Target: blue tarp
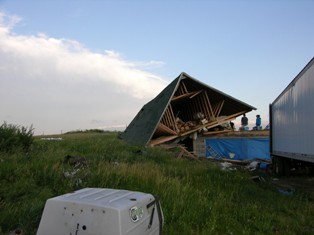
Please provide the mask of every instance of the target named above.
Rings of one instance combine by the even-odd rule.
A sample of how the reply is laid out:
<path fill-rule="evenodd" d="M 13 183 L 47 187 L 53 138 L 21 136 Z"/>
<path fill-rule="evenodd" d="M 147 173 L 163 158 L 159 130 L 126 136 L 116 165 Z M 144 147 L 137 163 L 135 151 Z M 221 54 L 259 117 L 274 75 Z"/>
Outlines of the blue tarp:
<path fill-rule="evenodd" d="M 265 138 L 211 138 L 205 140 L 206 148 L 206 157 L 222 158 L 226 158 L 238 160 L 249 160 L 258 158 L 268 160 L 270 159 L 269 144 L 269 137 Z"/>

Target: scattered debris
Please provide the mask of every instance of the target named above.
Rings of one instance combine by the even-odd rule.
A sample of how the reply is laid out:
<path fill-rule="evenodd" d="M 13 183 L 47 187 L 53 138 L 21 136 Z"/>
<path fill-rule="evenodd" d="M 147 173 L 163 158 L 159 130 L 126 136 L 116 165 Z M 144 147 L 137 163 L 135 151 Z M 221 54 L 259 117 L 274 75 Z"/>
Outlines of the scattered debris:
<path fill-rule="evenodd" d="M 64 158 L 64 163 L 68 164 L 73 167 L 75 168 L 82 167 L 87 167 L 87 161 L 84 157 L 80 156 L 76 156 L 66 155 Z"/>
<path fill-rule="evenodd" d="M 19 228 L 17 228 L 13 230 L 8 233 L 8 235 L 22 235 L 23 234 L 21 229 Z"/>
<path fill-rule="evenodd" d="M 160 146 L 166 149 L 174 149 L 178 150 L 175 155 L 176 158 L 185 158 L 183 157 L 190 159 L 195 160 L 200 162 L 201 161 L 194 153 L 189 151 L 186 147 L 180 144 L 164 144 Z"/>
<path fill-rule="evenodd" d="M 63 140 L 63 138 L 59 137 L 58 138 L 52 137 L 48 137 L 46 138 L 41 138 L 41 140 L 55 140 L 60 141 L 58 140 Z"/>
<path fill-rule="evenodd" d="M 63 162 L 67 167 L 63 171 L 63 176 L 68 179 L 71 179 L 73 184 L 77 187 L 79 187 L 83 181 L 81 180 L 84 178 L 88 175 L 88 170 L 87 172 L 88 166 L 87 161 L 85 157 L 80 156 L 76 156 L 66 155 Z"/>
<path fill-rule="evenodd" d="M 269 161 L 261 159 L 247 160 L 236 160 L 221 158 L 222 159 L 212 158 L 203 158 L 210 161 L 218 162 L 221 167 L 221 169 L 229 171 L 244 170 L 252 171 L 261 170 L 267 171 L 271 166 L 271 162 L 269 159 Z M 266 165 L 268 166 L 264 169 L 262 169 L 259 167 L 262 163 Z"/>
<path fill-rule="evenodd" d="M 304 193 L 308 196 L 310 200 L 314 200 L 314 178 L 312 174 L 312 176 L 306 175 L 308 176 L 302 175 L 300 176 L 293 176 L 276 178 L 272 178 L 272 183 L 277 190 L 279 192 L 287 196 L 288 196 L 295 193 L 296 192 Z"/>
<path fill-rule="evenodd" d="M 250 170 L 248 171 L 253 171 L 259 168 L 260 162 L 256 161 L 253 161 L 249 163 L 250 164 L 246 166 L 245 169 Z"/>
<path fill-rule="evenodd" d="M 221 168 L 222 170 L 229 171 L 236 171 L 237 169 L 232 163 L 228 162 L 222 162 L 221 164 L 220 162 Z"/>
<path fill-rule="evenodd" d="M 187 150 L 186 147 L 185 147 L 181 145 L 177 145 L 177 146 L 180 150 L 179 154 L 178 154 L 177 158 L 185 157 L 198 161 L 200 161 L 197 156 Z"/>
<path fill-rule="evenodd" d="M 284 189 L 280 188 L 276 189 L 282 194 L 286 196 L 290 196 L 293 195 L 295 190 L 292 188 Z"/>
<path fill-rule="evenodd" d="M 72 178 L 79 172 L 80 172 L 81 169 L 77 168 L 79 169 L 75 169 L 71 171 L 67 171 L 63 172 L 64 177 L 67 178 Z"/>
<path fill-rule="evenodd" d="M 266 182 L 266 181 L 263 177 L 259 176 L 252 176 L 250 179 L 254 181 L 259 183 L 262 182 Z"/>

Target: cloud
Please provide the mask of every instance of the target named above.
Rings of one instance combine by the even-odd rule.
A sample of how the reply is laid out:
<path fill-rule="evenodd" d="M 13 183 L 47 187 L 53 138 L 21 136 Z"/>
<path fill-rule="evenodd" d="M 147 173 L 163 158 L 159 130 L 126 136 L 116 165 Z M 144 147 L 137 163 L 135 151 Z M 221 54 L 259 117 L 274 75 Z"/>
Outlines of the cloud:
<path fill-rule="evenodd" d="M 0 11 L 0 24 L 2 29 L 11 29 L 18 23 L 22 20 L 19 16 L 13 15 L 8 15 L 3 12 Z"/>
<path fill-rule="evenodd" d="M 116 51 L 108 50 L 103 53 L 94 53 L 75 40 L 52 38 L 41 32 L 36 35 L 19 35 L 13 32 L 14 25 L 21 21 L 21 17 L 8 15 L 0 11 L 0 90 L 1 108 L 0 120 L 22 124 L 33 124 L 37 132 L 56 132 L 56 130 L 64 130 L 96 128 L 97 123 L 91 120 L 103 120 L 101 126 L 124 126 L 130 122 L 141 106 L 159 93 L 168 84 L 162 78 L 143 69 L 153 66 L 162 66 L 162 62 L 155 61 L 143 62 L 129 61 L 125 59 Z"/>

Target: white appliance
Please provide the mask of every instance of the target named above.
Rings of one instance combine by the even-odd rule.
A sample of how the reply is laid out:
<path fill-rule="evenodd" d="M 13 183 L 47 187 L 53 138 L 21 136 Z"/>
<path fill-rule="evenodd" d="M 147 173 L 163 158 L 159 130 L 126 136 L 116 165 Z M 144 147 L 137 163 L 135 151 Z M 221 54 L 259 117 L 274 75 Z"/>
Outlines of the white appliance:
<path fill-rule="evenodd" d="M 157 235 L 162 233 L 163 216 L 158 197 L 146 193 L 123 190 L 104 188 L 86 188 L 74 192 L 52 198 L 47 200 L 38 230 L 36 235 Z"/>

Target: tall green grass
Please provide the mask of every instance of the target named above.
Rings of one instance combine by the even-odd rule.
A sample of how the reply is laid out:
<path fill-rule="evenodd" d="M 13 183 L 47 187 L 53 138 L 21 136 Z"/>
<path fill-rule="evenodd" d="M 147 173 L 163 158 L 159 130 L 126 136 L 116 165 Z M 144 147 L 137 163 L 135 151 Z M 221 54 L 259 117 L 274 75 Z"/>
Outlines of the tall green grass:
<path fill-rule="evenodd" d="M 27 234 L 36 234 L 45 201 L 49 198 L 67 193 L 74 190 L 86 187 L 96 187 L 122 189 L 137 191 L 159 195 L 165 219 L 163 234 L 314 234 L 314 203 L 306 195 L 297 192 L 289 197 L 280 193 L 269 183 L 256 183 L 251 180 L 249 172 L 229 172 L 223 171 L 212 163 L 206 161 L 198 162 L 185 159 L 174 159 L 174 153 L 157 147 L 149 148 L 128 145 L 116 138 L 118 134 L 113 132 L 97 133 L 90 132 L 66 134 L 60 136 L 64 140 L 55 140 L 49 141 L 36 138 L 29 153 L 0 153 L 0 224 L 3 234 L 19 226 Z M 63 163 L 64 155 L 83 155 L 88 161 L 88 167 L 72 177 L 66 179 L 63 173 L 71 171 L 71 167 Z"/>

